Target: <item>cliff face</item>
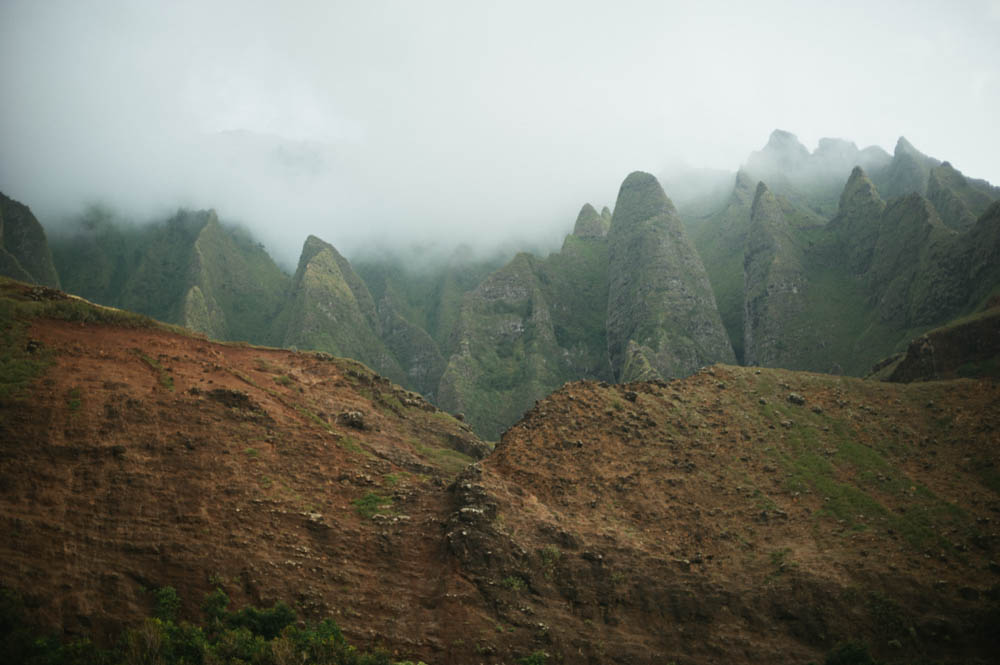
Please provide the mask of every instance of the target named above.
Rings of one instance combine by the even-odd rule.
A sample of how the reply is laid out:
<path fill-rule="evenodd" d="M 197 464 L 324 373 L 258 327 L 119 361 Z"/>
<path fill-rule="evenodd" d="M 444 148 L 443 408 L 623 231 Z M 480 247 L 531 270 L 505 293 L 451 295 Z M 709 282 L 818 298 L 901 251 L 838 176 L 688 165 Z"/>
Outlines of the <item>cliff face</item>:
<path fill-rule="evenodd" d="M 28 207 L 0 193 L 0 275 L 45 286 L 58 288 L 60 284 L 45 231 Z"/>
<path fill-rule="evenodd" d="M 621 186 L 609 234 L 607 338 L 610 363 L 617 380 L 625 381 L 637 378 L 670 378 L 684 376 L 711 362 L 733 362 L 735 358 L 721 322 L 707 275 L 701 261 L 687 237 L 676 211 L 653 176 L 637 172 L 628 176 Z"/>
<path fill-rule="evenodd" d="M 787 353 L 803 345 L 803 331 L 797 323 L 801 318 L 807 293 L 803 255 L 792 236 L 792 232 L 777 201 L 765 185 L 761 182 L 757 187 L 746 244 L 744 266 L 745 301 L 744 318 L 744 343 L 745 363 L 752 365 L 776 366 L 788 362 Z"/>
<path fill-rule="evenodd" d="M 854 274 L 862 274 L 871 267 L 872 256 L 879 233 L 879 220 L 886 206 L 882 200 L 874 184 L 860 167 L 854 167 L 841 195 L 837 214 L 829 223 L 829 230 L 839 236 L 840 245 L 848 263 L 846 267 Z"/>
<path fill-rule="evenodd" d="M 506 266 L 489 277 L 465 299 L 456 333 L 457 345 L 442 377 L 438 395 L 439 402 L 445 410 L 463 412 L 472 425 L 487 438 L 495 438 L 533 402 L 562 383 L 561 353 L 557 343 L 551 312 L 540 282 L 538 260 L 527 254 L 520 254 Z"/>
<path fill-rule="evenodd" d="M 608 297 L 608 244 L 605 236 L 607 219 L 587 203 L 580 212 L 572 234 L 567 235 L 560 251 L 541 259 L 524 252 L 490 275 L 464 299 L 454 338 L 454 346 L 438 391 L 441 407 L 463 413 L 481 435 L 494 440 L 532 404 L 567 381 L 585 378 L 611 380 L 605 325 Z"/>

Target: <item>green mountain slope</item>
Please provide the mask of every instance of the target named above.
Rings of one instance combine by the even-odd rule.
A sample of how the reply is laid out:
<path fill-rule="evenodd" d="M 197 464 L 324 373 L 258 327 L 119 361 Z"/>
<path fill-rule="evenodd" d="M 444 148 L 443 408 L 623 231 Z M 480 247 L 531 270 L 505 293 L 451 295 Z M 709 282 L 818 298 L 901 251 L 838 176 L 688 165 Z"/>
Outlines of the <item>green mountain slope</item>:
<path fill-rule="evenodd" d="M 289 278 L 277 266 L 259 243 L 243 230 L 222 225 L 214 211 L 180 211 L 166 221 L 139 226 L 118 220 L 107 210 L 91 207 L 78 221 L 77 225 L 53 237 L 53 253 L 67 290 L 98 303 L 133 310 L 166 322 L 175 323 L 220 339 L 273 343 L 272 322 L 289 286 Z"/>
<path fill-rule="evenodd" d="M 284 330 L 281 336 L 283 346 L 323 351 L 359 360 L 381 374 L 400 383 L 405 374 L 400 365 L 382 342 L 379 335 L 379 322 L 374 301 L 364 283 L 353 270 L 347 260 L 331 245 L 314 236 L 310 236 L 304 244 L 298 268 L 293 280 L 288 307 L 276 325 Z"/>
<path fill-rule="evenodd" d="M 579 215 L 574 233 L 567 236 L 561 250 L 542 260 L 524 252 L 490 276 L 464 300 L 455 336 L 456 344 L 440 384 L 439 401 L 442 408 L 463 412 L 479 434 L 494 439 L 536 401 L 567 381 L 582 378 L 611 379 L 606 337 L 608 247 L 603 232 L 606 220 L 587 204 Z"/>
<path fill-rule="evenodd" d="M 45 231 L 27 206 L 0 193 L 0 274 L 22 281 L 58 288 L 60 284 L 52 254 Z"/>

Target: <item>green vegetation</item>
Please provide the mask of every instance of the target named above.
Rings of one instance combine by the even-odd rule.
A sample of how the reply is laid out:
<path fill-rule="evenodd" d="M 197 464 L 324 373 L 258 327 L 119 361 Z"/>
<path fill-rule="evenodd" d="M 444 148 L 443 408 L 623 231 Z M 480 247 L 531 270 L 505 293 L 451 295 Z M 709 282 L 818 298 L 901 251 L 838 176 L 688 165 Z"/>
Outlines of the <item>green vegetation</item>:
<path fill-rule="evenodd" d="M 527 585 L 523 578 L 519 576 L 511 575 L 513 576 L 508 576 L 501 580 L 501 585 L 508 589 L 519 592 L 527 588 Z"/>
<path fill-rule="evenodd" d="M 455 475 L 464 469 L 470 464 L 474 462 L 474 459 L 466 454 L 443 445 L 439 446 L 426 445 L 415 439 L 411 439 L 410 442 L 418 453 L 432 461 L 436 465 L 450 475 Z"/>
<path fill-rule="evenodd" d="M 40 348 L 28 348 L 28 325 L 19 304 L 3 297 L 0 301 L 0 400 L 19 396 L 35 378 L 43 374 L 52 362 L 51 355 L 47 350 Z"/>
<path fill-rule="evenodd" d="M 822 498 L 823 504 L 816 517 L 836 520 L 849 529 L 863 531 L 878 523 L 897 532 L 915 547 L 935 546 L 951 551 L 954 545 L 941 535 L 949 525 L 968 524 L 970 518 L 961 509 L 937 496 L 923 485 L 910 479 L 887 458 L 893 451 L 887 447 L 892 439 L 873 445 L 861 442 L 856 431 L 850 430 L 844 421 L 778 402 L 759 406 L 762 417 L 776 425 L 783 421 L 797 420 L 797 425 L 786 430 L 783 444 L 769 448 L 768 453 L 784 471 L 785 489 L 791 492 L 810 492 Z M 906 512 L 891 511 L 887 506 L 894 498 L 907 500 Z"/>
<path fill-rule="evenodd" d="M 384 514 L 391 511 L 393 503 L 392 497 L 384 496 L 374 492 L 368 492 L 362 496 L 352 501 L 358 514 L 365 519 L 371 519 L 377 514 Z"/>
<path fill-rule="evenodd" d="M 82 392 L 80 388 L 74 387 L 68 392 L 67 399 L 67 406 L 69 410 L 74 412 L 79 410 L 82 404 Z"/>
<path fill-rule="evenodd" d="M 519 665 L 545 665 L 548 661 L 549 656 L 546 652 L 538 650 L 533 652 L 528 656 L 517 659 L 516 663 Z"/>
<path fill-rule="evenodd" d="M 153 616 L 121 633 L 110 648 L 101 648 L 85 636 L 66 643 L 26 622 L 24 604 L 21 597 L 7 589 L 0 589 L 0 649 L 6 662 L 30 665 L 235 665 L 243 663 L 257 665 L 287 665 L 294 662 L 315 665 L 415 665 L 408 661 L 395 661 L 384 651 L 365 652 L 349 645 L 337 625 L 330 619 L 300 624 L 296 612 L 281 601 L 269 608 L 246 607 L 235 611 L 229 610 L 229 597 L 220 589 L 207 595 L 202 605 L 202 621 L 195 623 L 180 619 L 181 600 L 172 587 L 155 590 Z"/>
<path fill-rule="evenodd" d="M 138 349 L 131 350 L 137 355 L 148 365 L 157 372 L 158 380 L 162 387 L 172 392 L 174 389 L 174 383 L 173 378 L 158 360 L 154 359 Z"/>
<path fill-rule="evenodd" d="M 539 551 L 544 576 L 548 579 L 552 578 L 561 559 L 562 555 L 561 551 L 554 545 L 547 545 Z"/>

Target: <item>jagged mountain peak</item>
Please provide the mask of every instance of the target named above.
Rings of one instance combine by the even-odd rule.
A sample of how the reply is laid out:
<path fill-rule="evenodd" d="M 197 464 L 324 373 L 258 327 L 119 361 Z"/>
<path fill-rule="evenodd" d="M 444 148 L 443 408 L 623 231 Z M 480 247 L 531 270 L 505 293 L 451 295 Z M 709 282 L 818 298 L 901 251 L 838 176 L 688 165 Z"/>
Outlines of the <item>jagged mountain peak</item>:
<path fill-rule="evenodd" d="M 922 155 L 904 136 L 900 136 L 898 139 L 894 149 L 894 154 L 897 155 L 906 153 L 913 154 Z"/>
<path fill-rule="evenodd" d="M 866 205 L 872 202 L 882 202 L 877 189 L 862 167 L 856 165 L 850 175 L 842 193 L 839 204 L 839 214 L 845 214 L 859 205 Z"/>
<path fill-rule="evenodd" d="M 811 156 L 809 151 L 798 139 L 795 135 L 785 130 L 775 129 L 771 134 L 767 143 L 761 150 L 753 152 L 748 159 L 747 166 L 749 170 L 758 172 L 783 171 L 796 168 Z"/>
<path fill-rule="evenodd" d="M 767 143 L 764 149 L 779 150 L 792 150 L 796 152 L 802 152 L 809 153 L 805 147 L 798 139 L 796 135 L 788 131 L 780 129 L 774 129 L 770 135 Z"/>
<path fill-rule="evenodd" d="M 745 205 L 751 203 L 755 195 L 755 180 L 743 169 L 739 169 L 735 177 L 733 190 L 729 201 L 729 205 Z"/>
<path fill-rule="evenodd" d="M 676 217 L 677 212 L 672 202 L 667 196 L 656 177 L 646 172 L 636 171 L 629 174 L 623 182 L 620 188 L 612 221 L 612 230 L 620 229 L 624 226 L 629 226 L 662 215 Z"/>
<path fill-rule="evenodd" d="M 573 234 L 580 237 L 602 237 L 606 234 L 608 229 L 605 218 L 598 214 L 596 210 L 590 203 L 586 203 L 581 209 L 578 215 L 574 228 Z"/>

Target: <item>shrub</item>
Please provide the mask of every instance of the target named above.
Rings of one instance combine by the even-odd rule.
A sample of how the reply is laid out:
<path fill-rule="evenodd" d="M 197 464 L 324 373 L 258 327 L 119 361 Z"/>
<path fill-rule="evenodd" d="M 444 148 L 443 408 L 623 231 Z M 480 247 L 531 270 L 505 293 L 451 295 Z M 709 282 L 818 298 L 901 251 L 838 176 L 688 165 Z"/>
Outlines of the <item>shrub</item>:
<path fill-rule="evenodd" d="M 173 587 L 168 586 L 159 588 L 154 593 L 155 603 L 154 616 L 162 621 L 176 621 L 181 603 L 180 599 L 176 591 Z"/>

